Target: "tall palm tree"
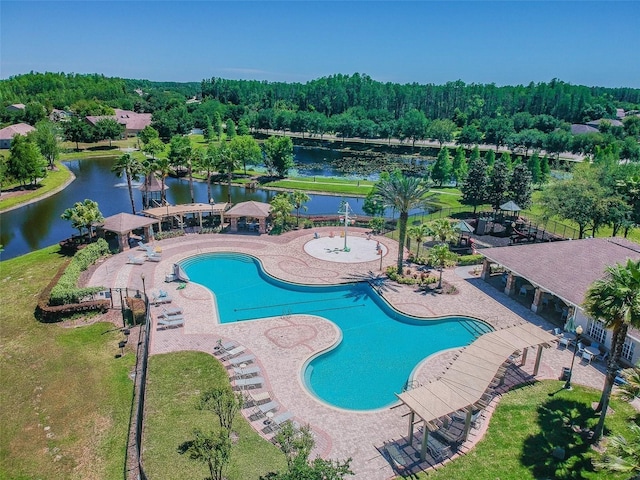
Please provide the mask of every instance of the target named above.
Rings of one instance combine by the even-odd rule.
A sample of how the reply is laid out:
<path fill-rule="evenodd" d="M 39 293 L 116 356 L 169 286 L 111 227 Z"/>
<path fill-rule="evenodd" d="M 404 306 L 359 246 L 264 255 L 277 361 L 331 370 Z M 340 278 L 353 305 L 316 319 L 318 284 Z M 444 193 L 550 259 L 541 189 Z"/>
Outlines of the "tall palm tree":
<path fill-rule="evenodd" d="M 426 237 L 431 234 L 431 229 L 425 224 L 421 224 L 419 225 L 415 225 L 409 228 L 408 229 L 408 234 L 411 238 L 415 239 L 417 244 L 417 248 L 416 257 L 419 257 L 420 249 L 423 242 Z"/>
<path fill-rule="evenodd" d="M 310 201 L 310 197 L 305 192 L 301 191 L 294 191 L 290 193 L 291 202 L 297 213 L 297 221 L 296 226 L 299 227 L 299 215 L 300 207 L 307 211 L 307 207 L 303 204 Z"/>
<path fill-rule="evenodd" d="M 219 171 L 227 172 L 228 194 L 228 202 L 231 203 L 231 184 L 234 170 L 238 167 L 237 159 L 226 142 L 222 142 L 210 150 L 210 152 L 214 159 L 215 164 Z"/>
<path fill-rule="evenodd" d="M 632 480 L 640 479 L 640 426 L 632 422 L 629 425 L 632 439 L 628 439 L 621 435 L 610 437 L 607 445 L 607 449 L 600 459 L 594 462 L 596 468 L 606 470 L 613 472 L 619 472 L 631 475 L 629 478 Z"/>
<path fill-rule="evenodd" d="M 622 371 L 621 375 L 624 379 L 626 381 L 619 386 L 619 390 L 617 396 L 623 400 L 630 402 L 637 398 L 640 398 L 640 360 L 635 367 L 626 369 Z"/>
<path fill-rule="evenodd" d="M 171 170 L 171 166 L 169 161 L 167 157 L 156 159 L 155 163 L 155 167 L 156 171 L 160 177 L 161 183 L 161 201 L 162 205 L 168 204 L 167 203 L 165 185 L 165 181 L 166 177 L 170 174 Z"/>
<path fill-rule="evenodd" d="M 135 215 L 136 213 L 134 198 L 133 194 L 132 181 L 137 181 L 143 170 L 141 162 L 136 159 L 132 154 L 128 152 L 121 156 L 114 164 L 111 169 L 117 176 L 119 179 L 124 174 L 126 178 L 130 199 L 133 214 Z"/>
<path fill-rule="evenodd" d="M 640 261 L 628 260 L 626 265 L 617 264 L 606 268 L 606 277 L 594 282 L 587 291 L 584 305 L 586 313 L 593 318 L 601 319 L 607 328 L 612 330 L 611 350 L 607 366 L 605 381 L 600 401 L 596 411 L 600 411 L 600 418 L 593 435 L 597 441 L 602 437 L 605 418 L 623 346 L 629 326 L 640 327 Z"/>
<path fill-rule="evenodd" d="M 424 197 L 430 187 L 421 178 L 413 177 L 406 177 L 399 172 L 394 173 L 381 179 L 375 186 L 376 193 L 382 200 L 385 206 L 398 210 L 399 214 L 399 240 L 397 267 L 398 274 L 402 274 L 402 269 L 404 254 L 404 246 L 406 238 L 407 223 L 410 210 L 421 206 L 424 202 Z"/>

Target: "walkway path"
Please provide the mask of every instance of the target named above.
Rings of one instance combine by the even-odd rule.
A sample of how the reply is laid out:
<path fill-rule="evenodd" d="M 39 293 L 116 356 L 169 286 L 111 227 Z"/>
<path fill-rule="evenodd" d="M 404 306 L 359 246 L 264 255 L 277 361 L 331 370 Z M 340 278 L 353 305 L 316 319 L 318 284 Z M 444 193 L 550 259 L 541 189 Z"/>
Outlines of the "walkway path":
<path fill-rule="evenodd" d="M 385 442 L 402 441 L 407 429 L 406 407 L 363 412 L 346 411 L 321 403 L 305 389 L 301 375 L 304 363 L 311 356 L 339 342 L 340 333 L 335 325 L 322 318 L 309 315 L 295 315 L 229 324 L 218 324 L 212 292 L 196 284 L 189 284 L 185 289 L 175 290 L 175 284 L 164 284 L 165 275 L 172 272 L 172 264 L 187 257 L 205 252 L 228 251 L 246 253 L 259 257 L 266 271 L 279 278 L 300 283 L 323 284 L 351 281 L 357 278 L 374 278 L 381 274 L 379 259 L 360 263 L 337 263 L 312 257 L 305 252 L 304 245 L 313 240 L 315 231 L 324 236 L 336 228 L 328 228 L 294 231 L 281 236 L 231 235 L 224 234 L 192 235 L 156 242 L 162 249 L 162 262 L 135 266 L 126 264 L 128 251 L 110 258 L 97 268 L 89 284 L 142 289 L 142 273 L 148 293 L 163 288 L 174 298 L 172 305 L 183 307 L 185 320 L 185 328 L 152 331 L 151 354 L 160 354 L 183 350 L 194 350 L 212 353 L 218 339 L 233 340 L 243 345 L 256 356 L 268 389 L 283 409 L 292 412 L 296 421 L 310 424 L 316 436 L 317 444 L 316 452 L 326 458 L 343 459 L 351 457 L 356 479 L 383 480 L 395 476 L 391 466 L 381 453 Z M 529 321 L 550 331 L 551 326 L 532 312 L 483 281 L 461 270 L 444 272 L 444 279 L 455 288 L 456 294 L 417 293 L 410 285 L 382 289 L 383 297 L 402 312 L 419 316 L 466 315 L 484 320 L 498 328 Z M 563 367 L 571 362 L 571 351 L 551 347 L 544 352 L 538 378 L 558 378 Z M 422 383 L 439 376 L 447 367 L 456 350 L 431 356 L 415 369 L 415 378 Z M 588 367 L 576 361 L 572 381 L 600 389 L 603 382 L 602 367 L 595 363 Z M 386 247 L 382 268 L 394 264 L 397 257 L 397 243 L 384 237 L 373 237 L 372 244 L 378 240 Z M 474 432 L 465 449 L 481 438 L 488 420 L 480 431 Z M 532 351 L 523 370 L 530 374 L 536 357 Z M 366 230 L 353 228 L 350 235 L 366 239 Z M 429 459 L 420 468 L 427 468 L 434 460 Z"/>

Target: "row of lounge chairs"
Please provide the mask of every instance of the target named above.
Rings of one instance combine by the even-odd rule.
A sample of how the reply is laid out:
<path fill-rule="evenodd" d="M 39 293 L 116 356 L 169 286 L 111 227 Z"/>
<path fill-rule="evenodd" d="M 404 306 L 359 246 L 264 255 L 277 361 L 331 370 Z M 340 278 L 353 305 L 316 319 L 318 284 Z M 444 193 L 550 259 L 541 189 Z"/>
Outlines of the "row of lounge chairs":
<path fill-rule="evenodd" d="M 274 400 L 269 392 L 263 389 L 265 381 L 261 375 L 261 369 L 256 363 L 255 355 L 245 352 L 245 347 L 232 341 L 223 342 L 219 340 L 213 352 L 218 359 L 224 362 L 231 378 L 233 389 L 242 391 L 245 398 L 244 407 L 245 413 L 249 420 L 262 422 L 260 428 L 264 434 L 275 434 L 285 422 L 292 420 L 293 414 L 287 411 L 280 411 L 281 407 L 278 402 Z"/>
<path fill-rule="evenodd" d="M 176 328 L 184 326 L 183 308 L 179 307 L 171 307 L 163 306 L 161 311 L 157 316 L 157 329 L 162 330 L 170 328 Z M 172 300 L 166 291 L 160 290 L 158 293 L 153 292 L 152 297 L 151 304 L 156 305 L 165 305 L 171 303 Z"/>

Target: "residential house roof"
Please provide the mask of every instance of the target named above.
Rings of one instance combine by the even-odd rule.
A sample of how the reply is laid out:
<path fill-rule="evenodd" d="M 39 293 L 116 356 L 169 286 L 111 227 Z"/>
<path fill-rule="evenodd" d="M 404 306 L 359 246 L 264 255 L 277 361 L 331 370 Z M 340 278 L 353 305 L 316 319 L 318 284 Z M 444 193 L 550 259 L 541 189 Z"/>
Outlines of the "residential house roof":
<path fill-rule="evenodd" d="M 116 115 L 90 116 L 86 116 L 86 121 L 92 125 L 94 125 L 99 121 L 106 118 L 110 118 L 125 126 L 125 129 L 129 131 L 141 131 L 147 126 L 151 124 L 152 118 L 152 114 L 148 113 L 139 113 L 131 111 L 118 109 L 114 109 Z"/>
<path fill-rule="evenodd" d="M 19 103 L 15 104 L 12 104 L 7 106 L 6 109 L 9 110 L 23 110 L 26 108 L 25 104 Z"/>
<path fill-rule="evenodd" d="M 571 127 L 571 133 L 574 135 L 584 134 L 591 133 L 597 133 L 599 130 L 596 128 L 588 125 L 580 124 L 572 124 Z"/>
<path fill-rule="evenodd" d="M 19 123 L 12 125 L 8 126 L 0 130 L 0 140 L 4 140 L 11 139 L 16 135 L 25 135 L 34 130 L 35 128 L 25 123 Z"/>
<path fill-rule="evenodd" d="M 588 126 L 592 126 L 593 127 L 598 128 L 601 123 L 604 122 L 608 122 L 611 126 L 616 127 L 621 127 L 624 125 L 623 124 L 620 120 L 614 119 L 601 118 L 601 119 L 594 120 L 586 123 Z"/>

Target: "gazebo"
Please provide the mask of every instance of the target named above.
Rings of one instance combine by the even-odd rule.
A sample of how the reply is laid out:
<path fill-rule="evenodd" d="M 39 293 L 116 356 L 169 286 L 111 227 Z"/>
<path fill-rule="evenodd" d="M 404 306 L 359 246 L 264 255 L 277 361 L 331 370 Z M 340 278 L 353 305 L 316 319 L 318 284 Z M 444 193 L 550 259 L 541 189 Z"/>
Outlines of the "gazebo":
<path fill-rule="evenodd" d="M 142 201 L 145 208 L 157 207 L 162 205 L 163 186 L 155 174 L 150 174 L 145 177 L 145 181 L 138 187 L 142 194 Z M 164 190 L 169 188 L 165 183 Z"/>
<path fill-rule="evenodd" d="M 260 234 L 266 233 L 266 225 L 271 209 L 271 205 L 267 203 L 252 201 L 248 201 L 237 204 L 226 212 L 226 216 L 230 219 L 231 224 L 230 231 L 235 233 L 240 228 L 257 229 Z M 255 224 L 255 220 L 258 220 L 258 225 Z M 244 218 L 244 222 L 240 219 Z"/>
<path fill-rule="evenodd" d="M 143 210 L 141 213 L 149 217 L 152 217 L 160 221 L 167 221 L 172 222 L 176 220 L 181 228 L 184 228 L 186 215 L 192 215 L 197 217 L 200 228 L 202 228 L 202 222 L 203 214 L 213 217 L 220 216 L 220 223 L 223 224 L 224 222 L 225 211 L 229 204 L 225 202 L 220 203 L 214 203 L 206 204 L 202 203 L 171 205 L 167 205 Z"/>
<path fill-rule="evenodd" d="M 135 230 L 143 229 L 145 238 L 152 238 L 152 226 L 159 223 L 157 220 L 142 216 L 125 213 L 120 213 L 106 218 L 102 224 L 96 226 L 97 234 L 104 238 L 106 232 L 112 232 L 117 236 L 118 242 L 118 250 L 122 251 L 130 248 L 128 240 L 132 232 Z"/>

